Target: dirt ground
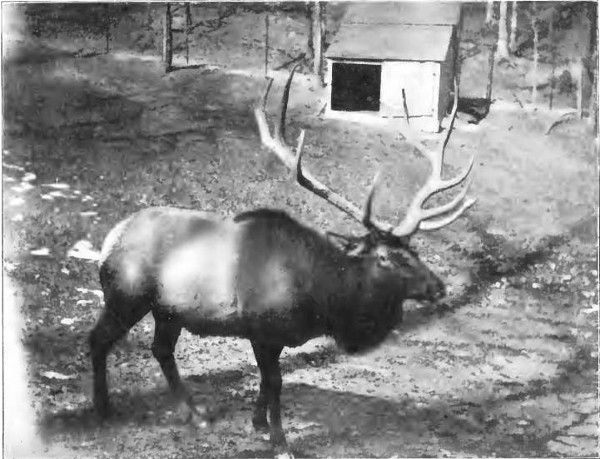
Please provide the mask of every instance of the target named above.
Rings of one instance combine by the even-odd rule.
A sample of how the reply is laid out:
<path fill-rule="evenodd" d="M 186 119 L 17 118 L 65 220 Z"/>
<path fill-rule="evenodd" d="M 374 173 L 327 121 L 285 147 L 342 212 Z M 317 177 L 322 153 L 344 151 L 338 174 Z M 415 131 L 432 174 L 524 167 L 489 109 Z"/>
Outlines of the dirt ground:
<path fill-rule="evenodd" d="M 249 342 L 232 338 L 181 336 L 176 354 L 183 376 L 197 400 L 219 408 L 219 417 L 208 431 L 197 431 L 182 422 L 171 401 L 166 383 L 149 349 L 154 329 L 151 318 L 143 319 L 109 358 L 111 396 L 118 416 L 101 425 L 91 411 L 91 370 L 87 353 L 87 334 L 103 305 L 95 265 L 85 258 L 87 250 L 97 250 L 109 229 L 130 212 L 154 204 L 200 208 L 227 216 L 258 205 L 281 208 L 321 229 L 359 230 L 328 205 L 295 185 L 284 168 L 260 146 L 251 110 L 266 83 L 257 68 L 183 70 L 165 75 L 158 59 L 121 52 L 81 59 L 55 46 L 18 39 L 3 64 L 4 116 L 3 167 L 4 270 L 15 287 L 15 299 L 4 304 L 20 307 L 25 325 L 24 345 L 29 357 L 28 385 L 43 444 L 37 451 L 38 457 L 267 457 L 272 454 L 267 440 L 251 430 L 251 411 L 258 386 L 258 377 Z M 299 457 L 550 457 L 598 457 L 597 154 L 586 122 L 566 124 L 545 135 L 557 113 L 521 107 L 512 100 L 499 98 L 486 119 L 476 127 L 458 119 L 447 152 L 448 173 L 456 173 L 474 153 L 477 161 L 470 193 L 479 201 L 462 219 L 437 233 L 418 235 L 414 244 L 422 258 L 446 279 L 450 297 L 436 308 L 407 303 L 404 323 L 378 350 L 361 356 L 345 356 L 325 337 L 284 352 L 283 420 L 292 451 Z M 318 118 L 325 92 L 311 78 L 301 74 L 295 79 L 290 104 L 291 139 L 300 126 L 306 128 L 306 164 L 314 173 L 355 202 L 361 203 L 375 171 L 384 171 L 384 186 L 375 202 L 377 214 L 395 222 L 427 173 L 427 162 L 409 147 L 392 123 L 368 125 Z M 273 92 L 278 93 L 287 74 L 279 72 Z M 431 135 L 426 142 L 436 144 L 440 136 Z"/>

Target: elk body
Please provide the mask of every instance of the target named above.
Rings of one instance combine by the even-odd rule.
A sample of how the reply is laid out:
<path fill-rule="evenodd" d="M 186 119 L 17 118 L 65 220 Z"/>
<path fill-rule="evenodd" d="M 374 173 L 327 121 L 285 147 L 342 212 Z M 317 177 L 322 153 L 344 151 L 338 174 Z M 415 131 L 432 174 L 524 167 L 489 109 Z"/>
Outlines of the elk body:
<path fill-rule="evenodd" d="M 109 405 L 106 377 L 107 355 L 114 343 L 150 311 L 155 319 L 155 333 L 152 350 L 178 402 L 185 404 L 193 415 L 201 418 L 205 415 L 194 404 L 179 375 L 174 357 L 174 349 L 182 328 L 201 336 L 232 336 L 250 339 L 261 376 L 260 388 L 253 417 L 253 425 L 258 429 L 270 429 L 270 439 L 276 453 L 289 453 L 281 423 L 280 396 L 282 381 L 278 358 L 284 346 L 298 346 L 313 338 L 324 335 L 332 336 L 340 347 L 351 353 L 365 351 L 381 343 L 401 318 L 403 300 L 435 301 L 444 295 L 444 284 L 408 246 L 409 236 L 419 229 L 436 229 L 456 219 L 473 201 L 464 202 L 465 190 L 450 203 L 439 207 L 437 212 L 420 208 L 429 195 L 463 182 L 471 169 L 449 182 L 433 176 L 419 192 L 404 221 L 396 227 L 372 220 L 370 211 L 376 184 L 369 193 L 364 212 L 334 193 L 301 168 L 301 139 L 296 153 L 286 145 L 282 135 L 292 71 L 283 95 L 280 123 L 271 137 L 263 107 L 255 110 L 262 143 L 297 173 L 299 183 L 363 223 L 368 231 L 361 237 L 332 238 L 301 223 L 280 210 L 260 209 L 243 213 L 228 221 L 200 211 L 163 207 L 145 209 L 120 222 L 106 237 L 100 258 L 100 278 L 106 305 L 89 338 L 94 376 L 94 405 L 99 414 L 108 415 Z M 438 163 L 441 172 L 441 157 L 429 152 L 435 171 Z M 431 218 L 441 214 L 445 216 L 432 223 Z"/>

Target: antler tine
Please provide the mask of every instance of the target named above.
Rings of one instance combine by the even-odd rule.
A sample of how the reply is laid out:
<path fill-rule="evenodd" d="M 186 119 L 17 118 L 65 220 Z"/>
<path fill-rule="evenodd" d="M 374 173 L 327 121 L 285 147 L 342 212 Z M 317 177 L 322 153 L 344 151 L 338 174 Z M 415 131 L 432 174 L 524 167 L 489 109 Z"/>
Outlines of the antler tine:
<path fill-rule="evenodd" d="M 280 104 L 280 112 L 279 124 L 275 126 L 275 136 L 280 137 L 285 144 L 285 121 L 288 104 L 289 100 L 289 96 L 292 80 L 295 73 L 300 64 L 298 62 L 292 69 L 286 83 Z"/>
<path fill-rule="evenodd" d="M 262 144 L 278 156 L 286 167 L 295 173 L 297 182 L 302 186 L 327 201 L 359 222 L 363 222 L 363 213 L 358 206 L 347 200 L 333 191 L 313 176 L 302 164 L 303 144 L 305 131 L 301 129 L 295 153 L 286 143 L 284 136 L 286 114 L 291 84 L 297 65 L 291 71 L 284 89 L 280 106 L 279 122 L 275 127 L 272 136 L 266 119 L 265 104 L 255 107 L 254 112 Z M 267 93 L 272 85 L 268 84 Z M 267 95 L 265 94 L 265 102 Z"/>
<path fill-rule="evenodd" d="M 458 91 L 459 91 L 457 78 L 455 77 L 453 81 L 454 85 L 454 93 L 453 108 L 451 114 L 451 120 L 446 132 L 444 140 L 442 144 L 440 153 L 441 159 L 440 163 L 443 164 L 443 159 L 445 151 L 453 129 L 457 111 L 458 107 Z"/>
<path fill-rule="evenodd" d="M 429 209 L 422 209 L 425 202 L 434 194 L 459 185 L 468 179 L 474 164 L 474 157 L 472 157 L 468 166 L 462 173 L 450 179 L 443 180 L 441 176 L 445 150 L 454 126 L 458 105 L 458 82 L 454 78 L 454 100 L 451 118 L 445 137 L 438 152 L 426 148 L 419 140 L 415 140 L 415 135 L 409 129 L 407 136 L 403 130 L 404 137 L 421 153 L 430 161 L 432 169 L 430 175 L 426 182 L 418 191 L 412 201 L 404 219 L 391 232 L 397 236 L 408 236 L 420 229 L 427 231 L 438 229 L 449 224 L 458 218 L 466 210 L 474 204 L 476 200 L 472 199 L 464 200 L 469 188 L 470 180 L 460 193 L 448 203 Z M 449 215 L 433 221 L 430 219 L 445 214 Z"/>
<path fill-rule="evenodd" d="M 375 193 L 379 185 L 381 176 L 380 170 L 375 175 L 369 192 L 367 198 L 364 208 L 362 222 L 365 227 L 369 229 L 375 228 L 384 231 L 388 231 L 391 229 L 391 225 L 387 225 L 383 223 L 374 221 L 372 218 L 372 205 Z M 384 227 L 388 226 L 388 228 Z"/>

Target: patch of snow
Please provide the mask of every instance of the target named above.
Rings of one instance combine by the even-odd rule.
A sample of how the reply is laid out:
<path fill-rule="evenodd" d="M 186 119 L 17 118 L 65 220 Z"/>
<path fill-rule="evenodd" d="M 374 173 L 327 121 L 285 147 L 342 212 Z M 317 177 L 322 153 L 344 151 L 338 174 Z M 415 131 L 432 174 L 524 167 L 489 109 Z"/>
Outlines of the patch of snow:
<path fill-rule="evenodd" d="M 37 178 L 36 174 L 35 174 L 31 172 L 27 172 L 22 178 L 21 180 L 25 182 L 29 182 L 34 180 Z"/>
<path fill-rule="evenodd" d="M 8 204 L 11 206 L 17 206 L 21 205 L 25 203 L 25 201 L 24 199 L 19 197 L 15 197 L 10 200 Z"/>
<path fill-rule="evenodd" d="M 11 187 L 11 191 L 12 190 L 19 193 L 28 191 L 36 187 L 27 182 L 22 182 L 21 184 Z"/>
<path fill-rule="evenodd" d="M 48 248 L 44 247 L 43 248 L 31 250 L 30 253 L 31 255 L 38 256 L 48 256 L 50 255 L 50 251 Z"/>
<path fill-rule="evenodd" d="M 40 186 L 45 187 L 52 188 L 56 190 L 63 190 L 70 189 L 70 185 L 63 183 L 54 183 L 50 184 L 43 184 Z"/>
<path fill-rule="evenodd" d="M 20 171 L 24 171 L 26 170 L 22 167 L 17 165 L 7 164 L 9 163 L 3 163 L 3 167 L 7 169 L 11 169 Z"/>
<path fill-rule="evenodd" d="M 100 290 L 96 290 L 79 287 L 75 289 L 81 293 L 90 293 L 95 295 L 99 297 L 99 298 L 103 298 L 103 292 Z"/>
<path fill-rule="evenodd" d="M 84 306 L 89 304 L 93 304 L 95 302 L 91 300 L 87 300 L 81 299 L 79 300 L 77 300 L 76 305 L 79 306 Z"/>
<path fill-rule="evenodd" d="M 76 375 L 67 375 L 60 373 L 52 371 L 46 371 L 41 373 L 42 376 L 49 379 L 64 380 L 76 379 Z"/>
<path fill-rule="evenodd" d="M 100 256 L 100 252 L 93 249 L 93 246 L 90 241 L 85 240 L 81 240 L 76 242 L 74 246 L 67 252 L 67 256 L 70 257 L 94 261 L 98 261 Z"/>

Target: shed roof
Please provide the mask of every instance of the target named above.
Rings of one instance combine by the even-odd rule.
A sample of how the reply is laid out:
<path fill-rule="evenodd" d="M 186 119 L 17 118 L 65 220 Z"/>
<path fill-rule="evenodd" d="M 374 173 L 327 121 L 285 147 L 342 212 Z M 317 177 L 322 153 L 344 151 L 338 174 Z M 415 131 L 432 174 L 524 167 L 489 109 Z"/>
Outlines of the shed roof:
<path fill-rule="evenodd" d="M 352 3 L 348 6 L 343 19 L 343 24 L 403 24 L 426 25 L 455 25 L 459 23 L 460 17 L 460 2 L 416 2 L 382 2 Z"/>
<path fill-rule="evenodd" d="M 342 24 L 336 35 L 334 40 L 324 55 L 329 58 L 371 60 L 398 60 L 421 61 L 433 61 L 440 62 L 445 60 L 453 30 L 452 26 L 410 25 L 381 25 L 376 27 L 366 24 Z"/>

